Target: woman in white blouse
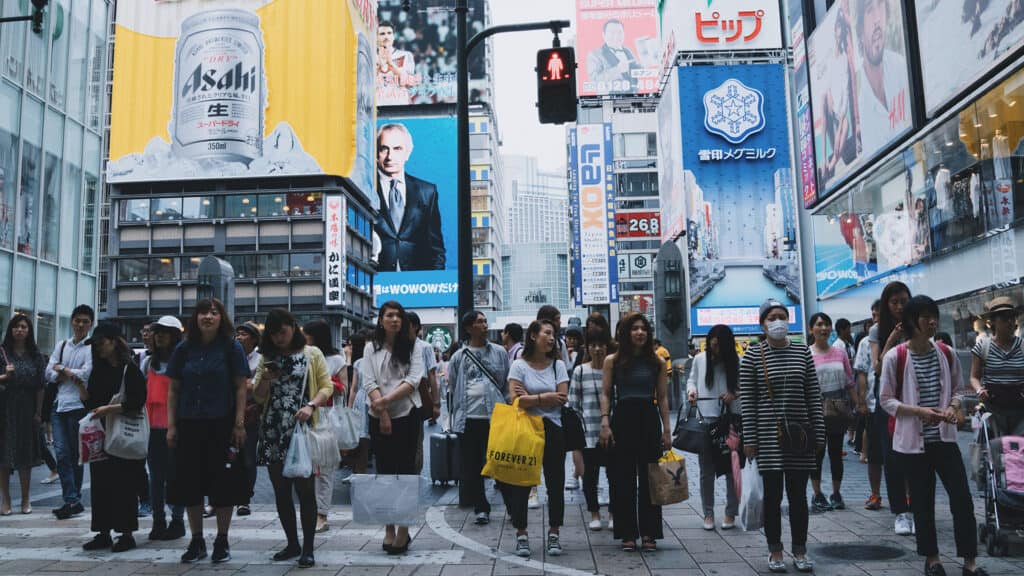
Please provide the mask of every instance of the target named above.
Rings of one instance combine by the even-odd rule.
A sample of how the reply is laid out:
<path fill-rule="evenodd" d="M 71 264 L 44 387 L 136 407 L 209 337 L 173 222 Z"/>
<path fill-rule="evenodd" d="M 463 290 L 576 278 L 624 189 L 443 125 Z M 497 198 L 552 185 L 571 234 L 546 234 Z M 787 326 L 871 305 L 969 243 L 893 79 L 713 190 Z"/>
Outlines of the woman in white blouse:
<path fill-rule="evenodd" d="M 361 376 L 370 410 L 369 429 L 376 456 L 377 474 L 416 474 L 415 461 L 418 438 L 417 427 L 422 425 L 419 415 L 420 399 L 417 388 L 424 371 L 422 355 L 413 353 L 414 341 L 409 338 L 409 322 L 403 307 L 395 301 L 388 301 L 381 306 L 372 342 L 367 343 L 361 368 Z M 407 526 L 387 525 L 382 548 L 391 555 L 405 554 L 411 541 Z"/>

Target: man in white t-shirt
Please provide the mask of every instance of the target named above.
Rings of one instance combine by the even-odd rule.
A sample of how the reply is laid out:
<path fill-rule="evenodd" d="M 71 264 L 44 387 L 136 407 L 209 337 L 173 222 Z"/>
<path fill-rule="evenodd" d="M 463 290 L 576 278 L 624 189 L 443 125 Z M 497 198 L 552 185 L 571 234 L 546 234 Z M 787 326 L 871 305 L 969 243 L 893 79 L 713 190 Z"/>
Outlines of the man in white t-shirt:
<path fill-rule="evenodd" d="M 861 57 L 861 67 L 857 81 L 857 92 L 862 148 L 868 155 L 878 151 L 910 124 L 910 102 L 908 88 L 908 71 L 906 59 L 903 55 L 887 47 L 889 8 L 889 0 L 860 0 L 856 28 Z"/>

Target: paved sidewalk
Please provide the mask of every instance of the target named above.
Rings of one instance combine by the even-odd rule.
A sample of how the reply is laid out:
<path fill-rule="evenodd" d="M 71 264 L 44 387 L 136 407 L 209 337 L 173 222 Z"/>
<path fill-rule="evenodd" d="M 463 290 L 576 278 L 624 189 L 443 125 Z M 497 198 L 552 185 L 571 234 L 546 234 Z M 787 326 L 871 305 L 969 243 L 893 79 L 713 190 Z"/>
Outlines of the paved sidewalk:
<path fill-rule="evenodd" d="M 532 559 L 514 557 L 515 532 L 504 513 L 500 497 L 491 490 L 491 500 L 496 504 L 489 527 L 474 526 L 471 510 L 457 508 L 457 488 L 423 487 L 428 506 L 422 523 L 414 529 L 414 541 L 406 557 L 389 557 L 379 548 L 384 534 L 380 528 L 351 524 L 347 485 L 337 482 L 330 531 L 317 537 L 316 568 L 299 571 L 292 562 L 273 563 L 269 557 L 285 544 L 270 495 L 261 489 L 252 515 L 234 520 L 231 535 L 233 562 L 221 565 L 182 565 L 177 560 L 188 541 L 147 542 L 149 519 L 140 519 L 139 548 L 124 554 L 82 552 L 81 545 L 90 538 L 88 514 L 63 522 L 56 521 L 40 503 L 34 514 L 0 517 L 0 575 L 95 574 L 230 574 L 275 575 L 300 572 L 307 575 L 424 576 L 502 576 L 552 574 L 562 576 L 651 574 L 669 576 L 766 574 L 767 550 L 763 534 L 702 529 L 696 458 L 687 454 L 691 499 L 665 509 L 665 537 L 656 553 L 622 553 L 608 530 L 592 532 L 585 528 L 589 519 L 580 490 L 567 491 L 566 525 L 561 530 L 564 556 L 547 558 L 543 550 L 545 509 L 530 511 Z M 914 553 L 914 538 L 893 536 L 892 516 L 887 510 L 868 512 L 860 505 L 867 493 L 866 469 L 851 453 L 846 459 L 844 491 L 849 510 L 811 515 L 809 551 L 821 575 L 921 575 L 922 560 Z M 1024 574 L 1024 547 L 1020 538 L 1013 538 L 1010 558 L 985 558 L 983 549 L 981 563 L 993 574 Z M 947 556 L 954 552 L 952 524 L 943 494 L 938 507 L 940 548 Z M 724 505 L 724 479 L 717 483 L 719 516 Z M 949 575 L 960 574 L 954 558 L 944 559 Z M 212 545 L 213 519 L 206 521 L 208 547 Z M 784 523 L 784 541 L 788 547 L 788 524 Z M 982 503 L 976 499 L 976 511 L 980 517 Z"/>

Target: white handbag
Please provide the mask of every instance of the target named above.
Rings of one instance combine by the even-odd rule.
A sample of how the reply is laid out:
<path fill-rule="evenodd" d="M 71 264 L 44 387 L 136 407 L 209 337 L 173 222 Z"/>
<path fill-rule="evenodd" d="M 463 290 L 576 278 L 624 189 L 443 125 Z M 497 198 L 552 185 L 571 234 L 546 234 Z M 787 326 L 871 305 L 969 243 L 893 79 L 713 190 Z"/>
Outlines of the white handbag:
<path fill-rule="evenodd" d="M 123 412 L 119 414 L 108 414 L 105 419 L 105 431 L 104 450 L 107 454 L 120 458 L 132 460 L 141 460 L 147 457 L 150 431 L 147 412 L 144 406 L 136 412 Z M 125 391 L 125 383 L 127 368 L 127 364 L 122 374 L 120 391 L 112 397 L 110 404 L 119 404 L 123 402 Z"/>

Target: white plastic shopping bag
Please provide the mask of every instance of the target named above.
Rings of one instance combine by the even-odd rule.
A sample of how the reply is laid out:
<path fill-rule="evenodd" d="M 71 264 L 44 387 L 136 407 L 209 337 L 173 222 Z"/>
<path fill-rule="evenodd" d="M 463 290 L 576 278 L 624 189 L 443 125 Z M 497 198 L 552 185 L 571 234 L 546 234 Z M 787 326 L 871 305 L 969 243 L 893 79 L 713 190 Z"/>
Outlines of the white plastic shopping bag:
<path fill-rule="evenodd" d="M 296 423 L 288 450 L 286 456 L 283 468 L 282 475 L 288 478 L 309 478 L 313 473 L 313 466 L 310 454 L 309 446 L 305 428 L 301 423 Z"/>
<path fill-rule="evenodd" d="M 353 522 L 357 524 L 386 525 L 417 525 L 420 521 L 420 475 L 367 475 L 357 474 L 350 477 Z"/>
<path fill-rule="evenodd" d="M 110 457 L 104 450 L 105 438 L 106 434 L 100 421 L 92 416 L 91 412 L 85 415 L 78 423 L 79 427 L 79 465 L 84 465 L 93 462 L 97 462 L 106 460 Z"/>
<path fill-rule="evenodd" d="M 328 423 L 336 436 L 339 450 L 351 450 L 358 447 L 361 429 L 360 415 L 356 410 L 342 405 L 340 401 L 335 403 L 334 407 L 329 410 L 325 411 Z"/>
<path fill-rule="evenodd" d="M 742 489 L 739 507 L 739 524 L 744 531 L 755 531 L 763 528 L 764 518 L 763 487 L 756 460 L 750 459 L 742 472 Z"/>

